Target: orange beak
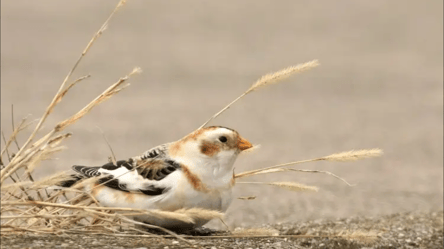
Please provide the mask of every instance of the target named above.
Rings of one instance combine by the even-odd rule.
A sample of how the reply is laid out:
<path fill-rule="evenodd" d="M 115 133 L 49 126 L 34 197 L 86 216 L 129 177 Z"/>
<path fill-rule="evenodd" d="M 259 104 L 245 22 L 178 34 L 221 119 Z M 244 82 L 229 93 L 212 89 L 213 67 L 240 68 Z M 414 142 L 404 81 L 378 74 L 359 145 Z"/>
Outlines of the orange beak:
<path fill-rule="evenodd" d="M 237 146 L 239 149 L 239 150 L 243 151 L 253 147 L 253 146 L 250 142 L 245 139 L 241 137 L 240 136 L 238 142 Z"/>

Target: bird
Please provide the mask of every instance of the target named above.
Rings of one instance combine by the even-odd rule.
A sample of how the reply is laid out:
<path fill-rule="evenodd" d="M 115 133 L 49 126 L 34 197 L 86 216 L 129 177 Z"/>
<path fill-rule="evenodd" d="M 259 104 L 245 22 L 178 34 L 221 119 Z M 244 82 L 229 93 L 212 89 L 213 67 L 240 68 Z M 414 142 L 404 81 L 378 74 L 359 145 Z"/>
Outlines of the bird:
<path fill-rule="evenodd" d="M 150 210 L 175 211 L 181 209 L 198 208 L 223 212 L 227 210 L 232 200 L 232 189 L 235 184 L 234 173 L 234 163 L 240 153 L 253 147 L 249 141 L 242 137 L 233 129 L 221 126 L 209 126 L 195 131 L 176 141 L 157 146 L 145 152 L 141 155 L 124 160 L 120 160 L 115 163 L 110 162 L 101 166 L 85 166 L 77 165 L 71 166 L 76 173 L 71 180 L 66 181 L 60 186 L 68 188 L 84 178 L 98 177 L 97 181 L 86 184 L 85 189 L 102 205 L 106 207 L 123 207 Z M 173 219 L 157 218 L 151 215 L 139 215 L 132 218 L 138 221 L 170 229 L 196 229 L 207 223 L 210 219 L 203 218 L 196 220 L 192 224 L 182 221 Z"/>

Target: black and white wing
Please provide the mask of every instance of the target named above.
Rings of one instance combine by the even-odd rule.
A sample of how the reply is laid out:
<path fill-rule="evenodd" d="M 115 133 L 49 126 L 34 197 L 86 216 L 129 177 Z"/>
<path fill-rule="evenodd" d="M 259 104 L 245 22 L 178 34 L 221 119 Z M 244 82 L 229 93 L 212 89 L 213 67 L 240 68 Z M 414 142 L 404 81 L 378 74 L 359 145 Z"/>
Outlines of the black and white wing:
<path fill-rule="evenodd" d="M 171 143 L 167 143 L 167 144 L 160 145 L 150 149 L 142 154 L 142 155 L 138 157 L 134 157 L 137 158 L 139 160 L 144 160 L 152 158 L 163 159 L 164 159 L 168 158 L 167 154 L 168 150 L 168 148 Z"/>
<path fill-rule="evenodd" d="M 80 175 L 79 179 L 83 178 L 98 177 L 98 183 L 114 189 L 126 192 L 137 192 L 149 195 L 159 195 L 165 193 L 170 187 L 164 184 L 162 180 L 181 166 L 179 164 L 171 160 L 164 160 L 155 158 L 146 158 L 148 159 L 136 161 L 133 159 L 117 161 L 116 164 L 108 163 L 100 167 L 93 167 L 76 165 L 72 167 Z"/>
<path fill-rule="evenodd" d="M 180 167 L 180 165 L 172 160 L 168 156 L 168 148 L 171 143 L 167 143 L 153 148 L 147 151 L 140 156 L 135 157 L 130 159 L 133 165 L 137 170 L 140 175 L 145 178 L 151 180 L 159 181 L 166 177 Z"/>

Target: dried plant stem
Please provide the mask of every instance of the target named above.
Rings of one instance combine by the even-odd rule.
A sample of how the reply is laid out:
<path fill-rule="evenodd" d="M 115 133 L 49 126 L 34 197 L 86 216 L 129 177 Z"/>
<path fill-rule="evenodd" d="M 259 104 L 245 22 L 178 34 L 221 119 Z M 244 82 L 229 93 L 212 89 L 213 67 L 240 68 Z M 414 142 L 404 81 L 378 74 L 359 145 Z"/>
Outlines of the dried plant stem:
<path fill-rule="evenodd" d="M 32 123 L 33 122 L 26 124 L 25 123 L 27 119 L 28 118 L 23 118 L 25 119 L 22 119 L 17 128 L 13 130 L 13 132 L 7 141 L 4 148 L 1 152 L 1 156 L 3 156 L 7 149 L 14 140 L 17 135 L 20 131 L 24 129 Z M 18 157 L 17 156 L 17 153 L 16 155 L 14 158 Z"/>
<path fill-rule="evenodd" d="M 212 120 L 214 119 L 228 109 L 235 103 L 249 93 L 248 91 L 243 93 L 242 94 L 226 106 L 218 112 L 215 114 L 203 124 L 197 129 L 202 129 L 206 125 Z"/>
<path fill-rule="evenodd" d="M 313 191 L 317 192 L 318 191 L 318 187 L 313 186 L 309 186 L 295 182 L 238 182 L 236 183 L 247 184 L 255 184 L 268 185 L 275 186 L 287 189 L 287 190 L 296 191 Z"/>
<path fill-rule="evenodd" d="M 239 197 L 236 199 L 245 200 L 252 200 L 256 199 L 256 196 L 247 196 L 245 197 Z"/>
<path fill-rule="evenodd" d="M 114 15 L 127 0 L 121 0 L 117 5 L 113 12 L 110 15 L 105 22 L 95 34 L 85 48 L 80 56 L 77 60 L 72 68 L 68 73 L 64 80 L 60 86 L 59 89 L 51 102 L 48 106 L 42 117 L 40 119 L 36 127 L 22 147 L 17 153 L 17 157 L 23 153 L 30 143 L 32 141 L 50 113 L 51 113 L 58 102 L 60 102 L 62 96 L 60 95 L 62 94 L 66 84 L 73 73 L 76 69 L 79 64 L 93 44 L 101 35 L 106 28 L 109 22 Z"/>
<path fill-rule="evenodd" d="M 121 219 L 128 222 L 142 226 L 153 229 L 157 229 L 162 231 L 192 246 L 193 246 L 193 243 L 192 243 L 173 232 L 169 230 L 162 227 L 152 225 L 136 221 L 123 217 L 120 216 Z"/>
<path fill-rule="evenodd" d="M 35 214 L 31 215 L 24 215 L 6 216 L 1 216 L 1 219 L 20 219 L 37 218 L 35 217 L 42 218 L 51 218 L 55 219 L 68 218 L 75 217 L 78 215 L 56 215 L 38 214 Z"/>
<path fill-rule="evenodd" d="M 320 173 L 330 175 L 342 181 L 348 185 L 349 186 L 354 186 L 346 181 L 346 180 L 328 171 L 313 170 L 303 169 L 282 168 L 281 168 L 274 168 L 276 169 L 271 169 L 258 172 L 257 172 L 253 174 L 240 176 L 235 178 L 239 178 L 245 177 L 262 174 L 274 173 L 290 171 L 296 172 L 315 173 Z"/>
<path fill-rule="evenodd" d="M 44 146 L 39 149 L 36 149 L 26 154 L 24 158 L 17 155 L 1 172 L 1 183 L 13 172 L 21 167 L 23 167 L 26 162 L 36 155 L 36 153 L 41 152 L 43 147 L 50 145 L 51 141 L 57 144 L 61 141 L 57 140 L 61 137 L 57 137 L 53 139 L 50 139 L 55 133 L 63 130 L 67 127 L 75 122 L 91 111 L 94 107 L 101 103 L 105 101 L 125 88 L 130 85 L 121 85 L 124 83 L 133 75 L 141 72 L 140 68 L 134 68 L 128 75 L 120 79 L 92 101 L 81 110 L 75 114 L 71 117 L 61 122 L 54 127 L 54 129 L 36 143 L 33 148 Z M 61 138 L 63 139 L 69 137 L 66 136 Z"/>
<path fill-rule="evenodd" d="M 327 156 L 319 158 L 312 159 L 292 162 L 277 165 L 265 168 L 254 170 L 243 172 L 235 175 L 235 178 L 240 178 L 253 175 L 260 174 L 259 172 L 265 172 L 271 169 L 281 168 L 287 166 L 299 164 L 304 163 L 319 161 L 339 161 L 343 162 L 350 161 L 354 161 L 362 159 L 381 156 L 383 154 L 382 150 L 378 149 L 371 149 L 367 150 L 349 151 L 345 152 L 337 153 Z M 333 175 L 330 171 L 328 174 Z"/>
<path fill-rule="evenodd" d="M 200 129 L 204 127 L 211 121 L 228 109 L 235 103 L 246 95 L 258 89 L 278 82 L 279 81 L 289 77 L 294 74 L 302 72 L 318 66 L 319 64 L 317 60 L 313 60 L 306 63 L 300 64 L 286 68 L 280 71 L 269 74 L 263 76 L 258 80 L 246 91 L 226 106 L 221 110 L 215 114 L 197 129 Z"/>
<path fill-rule="evenodd" d="M 280 164 L 265 168 L 254 170 L 243 172 L 235 175 L 235 178 L 239 178 L 246 177 L 248 176 L 258 174 L 256 173 L 261 172 L 267 170 L 293 165 L 305 163 L 318 161 L 322 161 L 321 160 L 319 157 L 318 159 L 314 159 L 304 160 Z"/>
<path fill-rule="evenodd" d="M 103 138 L 105 141 L 110 151 L 112 156 L 111 157 L 112 163 L 115 165 L 117 165 L 117 162 L 116 157 L 111 145 L 110 144 L 105 134 L 101 128 L 97 126 L 97 127 L 101 133 Z"/>
<path fill-rule="evenodd" d="M 11 120 L 12 130 L 15 130 L 15 124 L 14 111 L 14 107 L 12 103 L 11 108 Z M 16 145 L 18 151 L 19 149 L 20 151 L 20 147 L 17 140 L 17 137 L 14 137 L 14 141 Z"/>

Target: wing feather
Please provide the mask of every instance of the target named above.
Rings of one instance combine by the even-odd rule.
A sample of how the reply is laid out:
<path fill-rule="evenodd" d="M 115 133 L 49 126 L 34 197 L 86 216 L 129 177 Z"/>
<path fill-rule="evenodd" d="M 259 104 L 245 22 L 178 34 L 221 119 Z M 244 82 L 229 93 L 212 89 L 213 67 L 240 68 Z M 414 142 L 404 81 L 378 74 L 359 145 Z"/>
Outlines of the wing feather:
<path fill-rule="evenodd" d="M 87 178 L 101 176 L 98 181 L 99 184 L 102 184 L 110 188 L 126 192 L 136 192 L 151 196 L 160 195 L 168 191 L 170 187 L 163 184 L 162 180 L 180 167 L 180 165 L 172 160 L 160 157 L 161 155 L 165 155 L 166 153 L 156 148 L 156 153 L 152 152 L 153 158 L 146 157 L 142 160 L 140 158 L 131 158 L 128 160 L 117 161 L 115 166 L 113 163 L 107 163 L 100 167 L 93 167 L 76 165 L 72 168 L 83 177 Z"/>

